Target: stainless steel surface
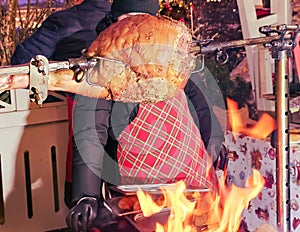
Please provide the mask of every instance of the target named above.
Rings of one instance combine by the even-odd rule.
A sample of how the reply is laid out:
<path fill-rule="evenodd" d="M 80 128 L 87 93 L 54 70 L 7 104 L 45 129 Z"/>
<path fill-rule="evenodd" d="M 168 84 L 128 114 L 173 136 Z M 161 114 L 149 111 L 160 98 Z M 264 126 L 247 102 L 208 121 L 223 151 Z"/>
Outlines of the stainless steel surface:
<path fill-rule="evenodd" d="M 175 184 L 143 184 L 139 185 L 123 185 L 112 187 L 113 189 L 122 193 L 126 195 L 135 195 L 138 190 L 140 189 L 145 192 L 152 194 L 160 194 L 162 193 L 162 189 L 160 188 L 164 188 L 170 190 L 175 190 L 176 186 Z M 209 192 L 209 189 L 207 188 L 196 188 L 189 186 L 188 185 L 185 191 L 187 193 L 199 192 L 202 193 Z"/>

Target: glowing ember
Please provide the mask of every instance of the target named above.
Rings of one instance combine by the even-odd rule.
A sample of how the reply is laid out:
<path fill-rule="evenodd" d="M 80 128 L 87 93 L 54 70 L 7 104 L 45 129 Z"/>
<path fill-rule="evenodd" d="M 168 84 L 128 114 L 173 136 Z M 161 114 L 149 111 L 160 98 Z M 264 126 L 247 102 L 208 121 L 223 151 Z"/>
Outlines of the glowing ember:
<path fill-rule="evenodd" d="M 229 122 L 231 126 L 232 132 L 239 133 L 259 139 L 264 139 L 269 135 L 276 129 L 276 122 L 269 114 L 263 113 L 256 124 L 250 128 L 245 126 L 239 114 L 238 113 L 238 106 L 236 102 L 227 98 L 227 103 L 229 115 Z"/>
<path fill-rule="evenodd" d="M 240 225 L 242 212 L 247 208 L 250 201 L 258 195 L 264 185 L 264 180 L 257 170 L 253 170 L 253 176 L 247 180 L 245 188 L 238 187 L 232 184 L 228 186 L 225 183 L 225 178 L 222 179 L 220 185 L 220 190 L 218 194 L 206 193 L 194 193 L 188 197 L 186 191 L 186 187 L 183 181 L 178 182 L 175 189 L 161 188 L 164 195 L 164 203 L 161 205 L 157 205 L 151 196 L 141 190 L 136 191 L 140 204 L 141 208 L 145 217 L 149 217 L 154 214 L 159 212 L 166 207 L 170 209 L 170 215 L 166 224 L 162 225 L 158 223 L 156 225 L 156 232 L 197 232 L 201 227 L 201 231 L 216 232 L 225 232 L 227 231 L 234 232 L 238 231 Z"/>

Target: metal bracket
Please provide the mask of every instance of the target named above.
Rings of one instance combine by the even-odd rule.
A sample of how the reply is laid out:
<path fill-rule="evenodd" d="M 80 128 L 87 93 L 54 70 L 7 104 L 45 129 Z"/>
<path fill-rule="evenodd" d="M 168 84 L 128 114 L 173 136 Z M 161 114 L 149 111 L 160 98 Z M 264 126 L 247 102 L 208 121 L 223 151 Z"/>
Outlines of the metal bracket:
<path fill-rule="evenodd" d="M 30 86 L 29 84 L 30 97 L 31 101 L 35 101 L 42 108 L 42 104 L 46 99 L 48 95 L 49 66 L 49 62 L 47 58 L 41 55 L 37 55 L 35 58 L 31 59 L 30 64 L 30 69 L 29 73 L 30 77 Z"/>

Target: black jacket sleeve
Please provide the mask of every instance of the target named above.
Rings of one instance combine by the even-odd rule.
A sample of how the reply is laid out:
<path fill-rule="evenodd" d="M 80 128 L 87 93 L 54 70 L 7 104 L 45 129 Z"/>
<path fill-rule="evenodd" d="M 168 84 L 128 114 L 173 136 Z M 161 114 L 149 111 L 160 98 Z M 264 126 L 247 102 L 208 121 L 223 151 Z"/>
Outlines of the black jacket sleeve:
<path fill-rule="evenodd" d="M 199 128 L 201 136 L 203 140 L 205 147 L 207 148 L 213 143 L 219 146 L 224 140 L 224 133 L 222 128 L 211 107 L 210 101 L 205 95 L 203 90 L 201 86 L 198 85 L 190 78 L 186 85 L 184 90 L 186 95 L 188 99 L 189 105 L 190 110 L 194 118 L 195 122 Z"/>
<path fill-rule="evenodd" d="M 58 44 L 61 39 L 81 29 L 78 23 L 76 25 L 76 19 L 71 26 L 67 21 L 64 25 L 63 21 L 67 15 L 57 14 L 53 14 L 55 15 L 50 15 L 34 33 L 17 46 L 11 59 L 11 64 L 17 64 L 28 63 L 32 57 L 33 59 L 37 55 L 43 55 L 50 60 L 56 49 L 56 45 Z"/>
<path fill-rule="evenodd" d="M 17 46 L 11 59 L 11 64 L 20 64 L 27 63 L 37 55 L 43 55 L 50 60 L 64 60 L 68 58 L 75 58 L 81 56 L 82 49 L 88 48 L 91 43 L 97 36 L 95 29 L 98 22 L 109 12 L 111 4 L 105 0 L 85 0 L 80 4 L 64 10 L 55 12 L 46 18 L 38 29 L 29 37 Z"/>
<path fill-rule="evenodd" d="M 108 138 L 108 128 L 112 102 L 102 99 L 97 99 L 80 96 L 76 96 L 77 105 L 74 107 L 73 124 L 74 131 L 73 146 L 74 150 L 73 159 L 73 201 L 76 201 L 82 197 L 88 195 L 101 197 L 100 191 L 103 167 L 103 161 L 105 154 L 104 147 Z"/>

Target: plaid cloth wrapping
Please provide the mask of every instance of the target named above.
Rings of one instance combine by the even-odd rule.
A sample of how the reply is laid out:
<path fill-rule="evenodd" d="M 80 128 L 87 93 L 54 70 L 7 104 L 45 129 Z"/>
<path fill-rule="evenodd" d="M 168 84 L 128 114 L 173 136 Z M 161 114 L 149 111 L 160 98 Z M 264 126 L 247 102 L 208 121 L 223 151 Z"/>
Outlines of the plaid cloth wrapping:
<path fill-rule="evenodd" d="M 167 101 L 161 102 L 154 104 L 140 104 L 139 111 L 136 117 L 118 137 L 119 142 L 118 153 L 119 166 L 123 184 L 140 184 L 169 183 L 184 180 L 187 185 L 216 188 L 216 178 L 213 170 L 208 172 L 209 164 L 208 155 L 203 143 L 198 129 L 190 113 L 184 92 L 182 91 L 178 96 Z"/>

